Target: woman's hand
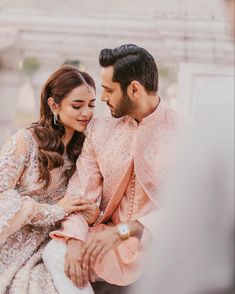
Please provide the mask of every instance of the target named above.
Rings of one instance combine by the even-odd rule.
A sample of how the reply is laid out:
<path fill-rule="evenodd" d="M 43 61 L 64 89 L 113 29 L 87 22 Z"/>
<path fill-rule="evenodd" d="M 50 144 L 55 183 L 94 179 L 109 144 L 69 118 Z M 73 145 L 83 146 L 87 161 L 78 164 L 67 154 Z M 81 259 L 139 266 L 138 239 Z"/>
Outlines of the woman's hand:
<path fill-rule="evenodd" d="M 67 245 L 67 252 L 65 258 L 65 263 L 64 270 L 67 277 L 72 280 L 72 281 L 75 285 L 76 286 L 81 288 L 81 287 L 85 286 L 83 279 L 83 277 L 81 265 L 81 261 L 79 260 L 80 256 L 81 250 L 83 243 L 82 241 L 73 239 L 69 239 Z"/>
<path fill-rule="evenodd" d="M 80 212 L 83 216 L 89 225 L 93 224 L 96 220 L 99 215 L 100 211 L 98 206 L 93 202 L 87 199 L 82 198 L 78 198 L 72 197 L 68 195 L 65 195 L 61 200 L 57 202 L 57 205 L 61 207 L 65 212 L 66 214 L 70 214 L 74 212 Z"/>
<path fill-rule="evenodd" d="M 83 203 L 85 204 L 79 206 L 80 209 L 79 210 L 80 212 L 83 216 L 89 225 L 93 224 L 97 219 L 100 213 L 100 210 L 96 203 L 89 201 L 87 203 Z"/>
<path fill-rule="evenodd" d="M 76 212 L 80 211 L 80 207 L 81 208 L 90 201 L 80 198 L 76 198 L 72 197 L 69 195 L 65 195 L 62 199 L 57 202 L 57 205 L 61 207 L 65 212 L 65 213 L 69 215 L 70 214 L 74 212 Z"/>

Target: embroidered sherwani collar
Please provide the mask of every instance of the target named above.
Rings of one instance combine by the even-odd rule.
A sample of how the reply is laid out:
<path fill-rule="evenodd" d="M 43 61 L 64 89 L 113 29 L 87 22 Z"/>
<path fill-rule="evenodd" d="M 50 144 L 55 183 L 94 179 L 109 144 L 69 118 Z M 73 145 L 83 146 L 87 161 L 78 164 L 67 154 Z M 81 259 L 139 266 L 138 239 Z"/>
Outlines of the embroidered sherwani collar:
<path fill-rule="evenodd" d="M 156 122 L 156 120 L 160 120 L 161 121 L 164 115 L 166 107 L 163 101 L 161 99 L 156 109 L 149 115 L 142 119 L 142 120 L 139 124 L 136 120 L 129 116 L 126 116 L 123 118 L 124 122 L 128 122 L 132 125 L 136 127 L 143 126 L 151 125 L 151 124 Z"/>

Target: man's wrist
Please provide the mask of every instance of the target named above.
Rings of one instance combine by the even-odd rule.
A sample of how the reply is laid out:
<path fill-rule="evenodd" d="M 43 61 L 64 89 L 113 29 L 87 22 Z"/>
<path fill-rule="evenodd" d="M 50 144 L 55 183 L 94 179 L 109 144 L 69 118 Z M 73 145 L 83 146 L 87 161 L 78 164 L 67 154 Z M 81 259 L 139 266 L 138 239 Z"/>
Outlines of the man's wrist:
<path fill-rule="evenodd" d="M 139 221 L 132 221 L 134 222 L 130 222 L 130 226 L 131 236 L 136 237 L 140 239 L 141 239 L 143 233 L 144 227 Z"/>
<path fill-rule="evenodd" d="M 121 223 L 117 225 L 117 232 L 119 236 L 122 240 L 125 240 L 132 236 L 140 239 L 141 238 L 143 233 L 144 227 L 141 223 L 137 221 L 132 221 L 134 222 L 125 223 Z"/>
<path fill-rule="evenodd" d="M 117 226 L 117 232 L 121 240 L 125 240 L 129 238 L 131 234 L 130 226 L 129 223 L 119 223 Z"/>

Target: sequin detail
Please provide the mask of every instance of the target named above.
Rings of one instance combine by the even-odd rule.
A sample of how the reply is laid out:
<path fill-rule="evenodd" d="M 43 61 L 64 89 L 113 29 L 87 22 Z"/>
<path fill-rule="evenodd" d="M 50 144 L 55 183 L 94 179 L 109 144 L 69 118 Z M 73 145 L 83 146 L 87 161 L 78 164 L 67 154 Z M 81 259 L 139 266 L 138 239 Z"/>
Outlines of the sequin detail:
<path fill-rule="evenodd" d="M 69 164 L 68 158 L 66 158 L 64 166 L 51 171 L 51 183 L 46 190 L 42 189 L 42 184 L 38 183 L 38 146 L 29 130 L 24 129 L 18 132 L 7 141 L 0 152 L 0 259 L 0 294 L 37 293 L 46 293 L 55 294 L 56 292 L 52 281 L 41 260 L 41 253 L 44 246 L 49 240 L 49 232 L 59 228 L 59 221 L 63 219 L 65 215 L 63 209 L 55 204 L 65 195 L 66 187 L 64 180 L 61 175 Z"/>
<path fill-rule="evenodd" d="M 17 192 L 18 191 L 12 190 L 7 190 L 9 191 L 5 191 L 1 194 L 0 209 L 0 217 L 1 215 L 0 222 L 0 234 L 1 234 L 3 226 L 9 226 L 8 224 L 8 220 L 11 219 L 12 215 L 13 217 L 17 211 L 19 211 L 21 204 L 21 198 Z M 0 242 L 1 244 L 1 240 Z"/>

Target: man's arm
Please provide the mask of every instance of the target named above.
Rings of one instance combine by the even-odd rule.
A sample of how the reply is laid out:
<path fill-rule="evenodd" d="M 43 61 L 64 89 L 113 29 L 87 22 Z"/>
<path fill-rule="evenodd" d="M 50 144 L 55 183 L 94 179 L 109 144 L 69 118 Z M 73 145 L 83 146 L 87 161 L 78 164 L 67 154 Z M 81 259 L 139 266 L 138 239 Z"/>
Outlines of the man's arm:
<path fill-rule="evenodd" d="M 70 180 L 68 186 L 66 194 L 76 198 L 76 197 L 83 198 L 87 199 L 99 205 L 102 194 L 102 178 L 97 161 L 95 146 L 92 137 L 93 128 L 95 127 L 95 121 L 93 121 L 89 128 L 83 147 L 81 155 L 78 158 L 76 165 L 76 172 Z M 85 241 L 88 230 L 88 225 L 86 220 L 83 216 L 83 211 L 75 214 L 71 214 L 62 224 L 63 228 L 62 230 L 55 231 L 50 234 L 52 238 L 57 238 L 64 239 L 65 243 L 69 238 L 77 239 L 80 240 Z"/>

